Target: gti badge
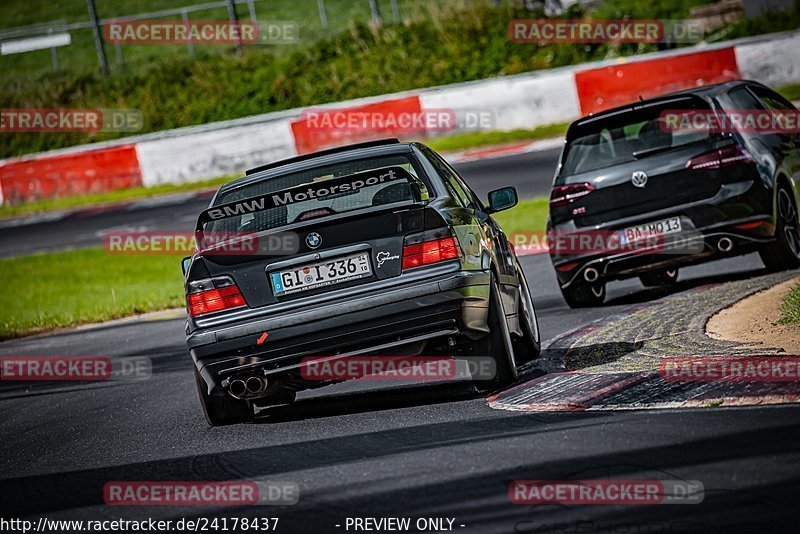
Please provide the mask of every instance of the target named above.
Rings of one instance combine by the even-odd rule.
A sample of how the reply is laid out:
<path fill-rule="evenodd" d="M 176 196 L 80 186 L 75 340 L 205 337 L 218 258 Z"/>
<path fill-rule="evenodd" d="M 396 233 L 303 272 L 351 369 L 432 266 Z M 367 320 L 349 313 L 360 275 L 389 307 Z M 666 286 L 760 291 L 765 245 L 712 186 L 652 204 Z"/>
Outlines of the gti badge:
<path fill-rule="evenodd" d="M 644 188 L 647 183 L 648 179 L 647 174 L 643 171 L 634 171 L 631 177 L 631 181 L 634 186 L 640 188 Z"/>
<path fill-rule="evenodd" d="M 321 245 L 322 239 L 320 235 L 316 232 L 312 232 L 307 235 L 305 241 L 308 247 L 312 249 L 316 249 Z"/>

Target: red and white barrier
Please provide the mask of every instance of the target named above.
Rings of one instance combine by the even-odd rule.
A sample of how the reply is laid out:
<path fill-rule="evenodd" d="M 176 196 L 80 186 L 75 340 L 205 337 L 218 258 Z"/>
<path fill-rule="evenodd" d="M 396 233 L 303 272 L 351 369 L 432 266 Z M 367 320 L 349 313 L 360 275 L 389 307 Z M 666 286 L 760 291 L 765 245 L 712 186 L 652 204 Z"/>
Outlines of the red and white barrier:
<path fill-rule="evenodd" d="M 141 141 L 136 146 L 141 167 L 142 179 L 145 187 L 167 183 L 184 183 L 239 173 L 251 167 L 297 155 L 294 141 L 288 120 L 281 119 L 252 124 L 202 130 L 190 129 L 186 133 L 167 138 Z"/>
<path fill-rule="evenodd" d="M 458 118 L 476 110 L 489 110 L 493 117 L 493 130 L 508 130 L 528 128 L 570 121 L 581 115 L 574 77 L 574 68 L 569 68 L 535 73 L 527 75 L 499 78 L 452 86 L 428 89 L 419 94 L 423 109 L 437 109 L 448 108 L 454 110 Z"/>
<path fill-rule="evenodd" d="M 758 37 L 705 47 L 701 46 L 454 85 L 274 113 L 165 132 L 0 161 L 0 202 L 18 202 L 135 186 L 196 181 L 242 172 L 248 168 L 337 144 L 385 136 L 418 137 L 428 132 L 401 126 L 343 133 L 340 129 L 315 125 L 306 119 L 311 111 L 322 117 L 334 112 L 426 113 L 432 110 L 450 110 L 459 123 L 468 113 L 489 112 L 491 130 L 509 130 L 570 121 L 586 114 L 671 91 L 740 78 L 754 79 L 775 87 L 800 81 L 800 31 Z"/>
<path fill-rule="evenodd" d="M 123 145 L 113 147 L 93 150 L 85 148 L 78 152 L 56 155 L 43 154 L 27 159 L 0 162 L 0 184 L 2 188 L 2 201 L 10 203 L 19 203 L 32 200 L 89 194 L 144 185 L 135 145 Z"/>
<path fill-rule="evenodd" d="M 658 57 L 644 61 L 629 61 L 607 66 L 577 71 L 574 76 L 582 115 L 594 113 L 632 102 L 642 98 L 646 99 L 667 93 L 704 85 L 740 79 L 734 48 L 730 47 L 721 49 L 697 52 L 666 57 Z"/>
<path fill-rule="evenodd" d="M 366 128 L 364 122 L 358 119 L 363 116 L 386 117 L 404 117 L 411 118 L 421 115 L 422 109 L 419 96 L 412 95 L 354 106 L 311 109 L 305 110 L 299 118 L 290 121 L 295 147 L 299 154 L 309 153 L 333 146 L 376 138 L 397 136 L 397 137 L 426 135 L 425 127 L 410 121 L 406 124 L 388 123 L 378 120 L 374 128 Z M 355 119 L 352 126 L 347 126 L 350 118 Z"/>

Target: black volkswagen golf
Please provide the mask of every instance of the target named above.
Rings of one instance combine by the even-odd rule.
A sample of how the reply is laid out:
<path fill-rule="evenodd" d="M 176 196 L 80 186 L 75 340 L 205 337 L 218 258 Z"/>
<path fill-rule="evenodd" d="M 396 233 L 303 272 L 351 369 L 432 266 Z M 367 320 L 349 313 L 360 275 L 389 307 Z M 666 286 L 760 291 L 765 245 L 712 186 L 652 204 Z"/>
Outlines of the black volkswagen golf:
<path fill-rule="evenodd" d="M 183 262 L 188 311 L 187 344 L 194 362 L 198 392 L 208 423 L 216 425 L 248 421 L 257 408 L 293 402 L 297 391 L 332 383 L 309 379 L 301 372 L 306 358 L 342 359 L 354 356 L 395 357 L 444 354 L 450 357 L 492 357 L 495 363 L 493 377 L 481 376 L 477 386 L 488 390 L 513 380 L 519 364 L 535 357 L 539 351 L 539 333 L 532 297 L 517 258 L 492 213 L 515 206 L 517 194 L 511 186 L 491 192 L 486 207 L 448 163 L 426 146 L 393 139 L 333 149 L 274 163 L 248 171 L 247 176 L 223 186 L 197 221 L 199 251 Z M 231 244 L 248 240 L 250 247 Z"/>
<path fill-rule="evenodd" d="M 749 128 L 746 118 L 783 115 L 797 121 L 795 106 L 770 89 L 756 82 L 737 81 L 707 86 L 623 106 L 577 120 L 569 128 L 551 194 L 548 230 L 550 254 L 563 296 L 571 307 L 599 305 L 604 301 L 606 282 L 638 276 L 646 287 L 676 283 L 680 266 L 757 251 L 770 271 L 800 266 L 797 180 L 800 176 L 800 135 L 790 130 Z M 670 118 L 692 118 L 686 126 Z"/>

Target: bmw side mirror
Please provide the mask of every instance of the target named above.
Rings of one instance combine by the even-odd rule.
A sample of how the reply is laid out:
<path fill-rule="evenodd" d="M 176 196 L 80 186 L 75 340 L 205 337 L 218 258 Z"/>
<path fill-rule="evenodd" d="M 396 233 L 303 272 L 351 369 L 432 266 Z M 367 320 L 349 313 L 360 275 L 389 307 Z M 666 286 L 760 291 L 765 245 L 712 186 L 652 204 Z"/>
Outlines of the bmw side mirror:
<path fill-rule="evenodd" d="M 190 257 L 184 257 L 181 261 L 181 268 L 184 276 L 185 276 L 188 270 L 192 258 Z"/>
<path fill-rule="evenodd" d="M 518 202 L 518 196 L 515 188 L 511 186 L 508 186 L 489 192 L 488 197 L 489 205 L 487 211 L 491 214 L 514 207 Z"/>

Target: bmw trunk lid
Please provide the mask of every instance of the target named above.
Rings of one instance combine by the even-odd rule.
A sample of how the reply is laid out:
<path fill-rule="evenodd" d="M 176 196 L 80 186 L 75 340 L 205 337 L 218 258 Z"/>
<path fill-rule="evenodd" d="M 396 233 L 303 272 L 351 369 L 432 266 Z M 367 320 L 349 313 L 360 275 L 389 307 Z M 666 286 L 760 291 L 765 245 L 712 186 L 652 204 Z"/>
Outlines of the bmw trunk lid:
<path fill-rule="evenodd" d="M 406 155 L 392 157 L 365 171 L 348 173 L 354 166 L 349 163 L 344 169 L 312 168 L 298 176 L 286 175 L 278 182 L 258 182 L 255 187 L 217 202 L 202 214 L 198 222 L 198 242 L 213 245 L 199 252 L 194 271 L 189 278 L 230 279 L 240 292 L 248 308 L 256 308 L 277 303 L 311 298 L 320 294 L 397 277 L 402 273 L 404 245 L 408 236 L 446 227 L 446 223 L 435 209 L 429 207 L 428 186 Z"/>

